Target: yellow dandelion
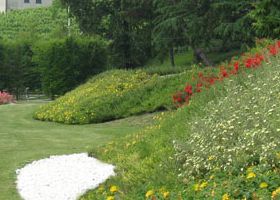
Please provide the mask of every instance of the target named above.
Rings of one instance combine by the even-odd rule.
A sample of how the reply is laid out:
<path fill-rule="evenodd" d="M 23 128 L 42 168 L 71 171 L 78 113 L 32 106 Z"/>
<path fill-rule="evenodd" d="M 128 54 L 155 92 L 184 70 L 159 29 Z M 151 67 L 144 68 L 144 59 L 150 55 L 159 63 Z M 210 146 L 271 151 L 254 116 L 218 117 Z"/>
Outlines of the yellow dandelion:
<path fill-rule="evenodd" d="M 278 188 L 274 191 L 272 192 L 272 196 L 271 196 L 273 200 L 277 198 L 279 195 L 280 197 L 280 187 Z"/>
<path fill-rule="evenodd" d="M 250 172 L 247 176 L 247 179 L 251 179 L 256 177 L 256 174 L 254 172 Z"/>
<path fill-rule="evenodd" d="M 213 156 L 209 156 L 208 159 L 208 161 L 211 161 L 215 159 L 215 156 L 211 155 Z"/>
<path fill-rule="evenodd" d="M 268 187 L 268 184 L 265 182 L 261 182 L 263 183 L 260 183 L 259 187 L 263 189 Z"/>
<path fill-rule="evenodd" d="M 195 184 L 194 187 L 194 191 L 196 191 L 196 192 L 200 190 L 200 185 L 199 184 Z"/>
<path fill-rule="evenodd" d="M 230 196 L 228 194 L 224 194 L 222 197 L 222 200 L 230 200 Z"/>
<path fill-rule="evenodd" d="M 110 188 L 110 192 L 114 193 L 118 191 L 118 190 L 117 186 L 111 186 Z"/>
<path fill-rule="evenodd" d="M 147 197 L 145 198 L 147 198 L 151 197 L 154 193 L 154 191 L 153 190 L 149 190 L 149 192 L 148 190 L 145 196 Z"/>
<path fill-rule="evenodd" d="M 164 199 L 168 198 L 170 196 L 170 192 L 167 191 L 163 193 L 163 195 Z"/>
<path fill-rule="evenodd" d="M 109 196 L 105 199 L 108 200 L 114 200 L 115 199 L 114 196 Z"/>
<path fill-rule="evenodd" d="M 201 183 L 199 187 L 201 190 L 207 187 L 208 183 L 209 182 L 205 181 Z"/>

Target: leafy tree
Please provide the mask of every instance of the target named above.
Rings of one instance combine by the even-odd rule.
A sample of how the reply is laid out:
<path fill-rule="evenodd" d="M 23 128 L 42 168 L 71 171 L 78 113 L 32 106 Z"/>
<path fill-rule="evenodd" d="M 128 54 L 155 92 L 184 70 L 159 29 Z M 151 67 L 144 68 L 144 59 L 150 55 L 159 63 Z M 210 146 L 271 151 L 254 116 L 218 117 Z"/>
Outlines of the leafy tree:
<path fill-rule="evenodd" d="M 187 44 L 186 38 L 187 40 L 186 33 L 186 22 L 184 18 L 185 15 L 183 9 L 181 9 L 182 1 L 174 0 L 163 1 L 161 0 L 154 0 L 154 7 L 156 8 L 153 31 L 153 41 L 158 52 L 163 57 L 165 57 L 166 53 L 169 52 L 170 61 L 172 66 L 175 66 L 174 53 L 174 48 L 179 46 L 183 46 Z"/>
<path fill-rule="evenodd" d="M 69 0 L 62 0 L 65 6 L 70 7 L 71 13 L 76 17 L 82 31 L 86 34 L 98 34 L 111 41 L 111 60 L 114 65 L 122 67 L 133 67 L 141 65 L 150 58 L 151 52 L 151 34 L 152 2 L 151 0 L 109 0 L 111 1 L 103 0 L 94 1 L 90 0 L 81 1 Z"/>
<path fill-rule="evenodd" d="M 34 55 L 33 59 L 40 69 L 42 78 L 42 84 L 44 92 L 48 95 L 53 98 L 57 95 L 62 95 L 71 90 L 88 79 L 90 77 L 104 70 L 107 63 L 107 49 L 106 44 L 101 38 L 78 38 L 71 37 L 67 38 L 38 43 L 34 48 Z"/>
<path fill-rule="evenodd" d="M 254 9 L 251 11 L 250 16 L 254 21 L 253 26 L 255 28 L 256 32 L 259 37 L 266 37 L 279 38 L 280 32 L 280 1 L 278 0 L 258 0 L 254 5 Z"/>

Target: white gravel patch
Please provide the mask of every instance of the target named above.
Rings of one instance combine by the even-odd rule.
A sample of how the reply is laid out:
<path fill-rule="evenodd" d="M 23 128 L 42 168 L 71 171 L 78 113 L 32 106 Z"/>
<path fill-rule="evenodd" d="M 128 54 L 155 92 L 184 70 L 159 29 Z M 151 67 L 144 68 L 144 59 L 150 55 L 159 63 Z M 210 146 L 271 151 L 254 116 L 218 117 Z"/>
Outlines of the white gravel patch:
<path fill-rule="evenodd" d="M 17 188 L 21 196 L 25 200 L 75 200 L 87 191 L 87 190 L 96 188 L 100 184 L 107 180 L 110 176 L 114 176 L 114 166 L 103 163 L 94 158 L 90 157 L 86 153 L 58 156 L 52 156 L 49 158 L 35 161 L 16 171 L 17 175 Z"/>

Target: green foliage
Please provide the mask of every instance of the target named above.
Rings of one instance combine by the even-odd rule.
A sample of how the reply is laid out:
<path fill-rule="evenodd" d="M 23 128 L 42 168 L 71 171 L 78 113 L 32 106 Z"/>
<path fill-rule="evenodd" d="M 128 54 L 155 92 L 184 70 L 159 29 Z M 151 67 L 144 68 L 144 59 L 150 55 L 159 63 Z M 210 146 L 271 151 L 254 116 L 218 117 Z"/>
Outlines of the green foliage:
<path fill-rule="evenodd" d="M 159 77 L 157 74 L 152 76 L 142 71 L 132 71 L 118 70 L 114 71 L 106 72 L 95 77 L 85 84 L 79 87 L 75 90 L 58 99 L 54 102 L 42 107 L 35 115 L 36 119 L 60 122 L 62 123 L 79 124 L 102 122 L 125 117 L 142 113 L 152 112 L 158 110 L 173 108 L 172 97 L 173 92 L 178 89 L 182 89 L 182 85 L 191 75 L 191 73 L 184 73 L 184 74 L 167 77 Z"/>
<path fill-rule="evenodd" d="M 0 56 L 1 57 L 0 64 L 0 90 L 7 90 L 12 93 L 19 97 L 20 92 L 22 92 L 28 86 L 31 90 L 40 89 L 40 75 L 38 70 L 36 66 L 32 60 L 33 53 L 31 48 L 31 44 L 25 41 L 17 40 L 12 41 L 8 40 L 6 41 L 0 41 L 0 49 L 1 47 Z"/>
<path fill-rule="evenodd" d="M 98 146 L 106 144 L 115 139 L 136 131 L 141 130 L 142 126 L 152 123 L 152 115 L 145 115 L 107 123 L 94 125 L 74 126 L 65 125 L 53 123 L 52 124 L 39 121 L 32 119 L 32 113 L 41 105 L 47 102 L 44 101 L 31 100 L 28 102 L 17 102 L 17 104 L 12 106 L 0 106 L 0 133 L 1 137 L 0 142 L 0 170 L 1 183 L 0 188 L 0 200 L 20 200 L 22 199 L 17 191 L 16 184 L 15 185 L 16 179 L 15 171 L 34 160 L 37 160 L 48 157 L 51 155 L 67 155 L 79 152 L 87 152 L 94 145 Z"/>
<path fill-rule="evenodd" d="M 107 50 L 106 43 L 98 37 L 94 38 L 84 37 L 86 38 L 78 38 L 71 37 L 63 39 L 57 39 L 50 41 L 38 43 L 36 45 L 33 49 L 35 54 L 34 59 L 41 71 L 43 89 L 45 93 L 52 97 L 56 95 L 62 95 L 85 81 L 93 75 L 99 73 L 105 69 L 107 62 Z"/>
<path fill-rule="evenodd" d="M 253 25 L 257 32 L 258 36 L 262 37 L 266 37 L 279 38 L 280 30 L 280 2 L 277 0 L 260 0 L 255 3 L 255 8 L 250 14 L 251 18 L 255 21 Z"/>
<path fill-rule="evenodd" d="M 71 12 L 78 20 L 81 30 L 88 34 L 98 34 L 111 41 L 111 61 L 114 66 L 129 68 L 142 65 L 151 57 L 151 28 L 152 8 L 150 0 L 134 1 L 113 0 L 111 1 L 102 0 L 96 1 L 87 0 L 82 2 L 73 0 L 62 0 L 67 7 L 70 7 Z"/>
<path fill-rule="evenodd" d="M 68 27 L 68 15 L 66 9 L 63 9 L 57 6 L 54 6 L 49 8 L 41 8 L 20 10 L 16 10 L 9 12 L 5 14 L 4 13 L 0 14 L 0 37 L 6 39 L 11 39 L 20 38 L 25 40 L 28 39 L 33 42 L 36 39 L 50 39 L 55 37 L 59 37 L 67 35 L 69 31 L 74 35 L 79 33 L 78 25 L 73 18 L 72 23 L 70 27 Z"/>
<path fill-rule="evenodd" d="M 103 199 L 112 195 L 120 199 L 149 199 L 164 199 L 164 193 L 169 192 L 170 199 L 267 199 L 280 195 L 279 144 L 278 130 L 279 126 L 279 110 L 276 105 L 279 98 L 279 58 L 274 58 L 250 76 L 244 74 L 229 80 L 195 96 L 189 106 L 182 108 L 175 112 L 160 113 L 156 118 L 158 122 L 135 135 L 128 136 L 107 145 L 102 148 L 94 149 L 91 155 L 116 165 L 117 176 L 112 178 L 95 190 L 89 192 L 80 199 L 84 200 Z M 192 173 L 197 167 L 206 165 L 213 166 L 210 171 L 199 168 L 200 174 Z M 118 192 L 110 192 L 110 186 L 118 186 Z M 214 168 L 222 163 L 226 168 Z M 185 164 L 189 161 L 193 164 Z M 230 162 L 229 167 L 226 162 Z"/>

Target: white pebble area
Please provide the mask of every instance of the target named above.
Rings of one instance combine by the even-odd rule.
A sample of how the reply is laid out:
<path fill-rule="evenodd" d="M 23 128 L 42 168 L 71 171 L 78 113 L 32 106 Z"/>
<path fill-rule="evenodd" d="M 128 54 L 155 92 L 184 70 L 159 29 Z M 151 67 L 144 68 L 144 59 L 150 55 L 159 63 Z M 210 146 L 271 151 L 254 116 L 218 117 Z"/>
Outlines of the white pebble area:
<path fill-rule="evenodd" d="M 17 188 L 19 193 L 24 200 L 75 200 L 87 191 L 87 190 L 96 188 L 100 184 L 107 180 L 110 177 L 115 175 L 113 165 L 105 164 L 94 158 L 90 157 L 85 153 L 78 154 L 57 156 L 52 156 L 49 158 L 35 161 L 16 171 L 17 175 Z"/>

